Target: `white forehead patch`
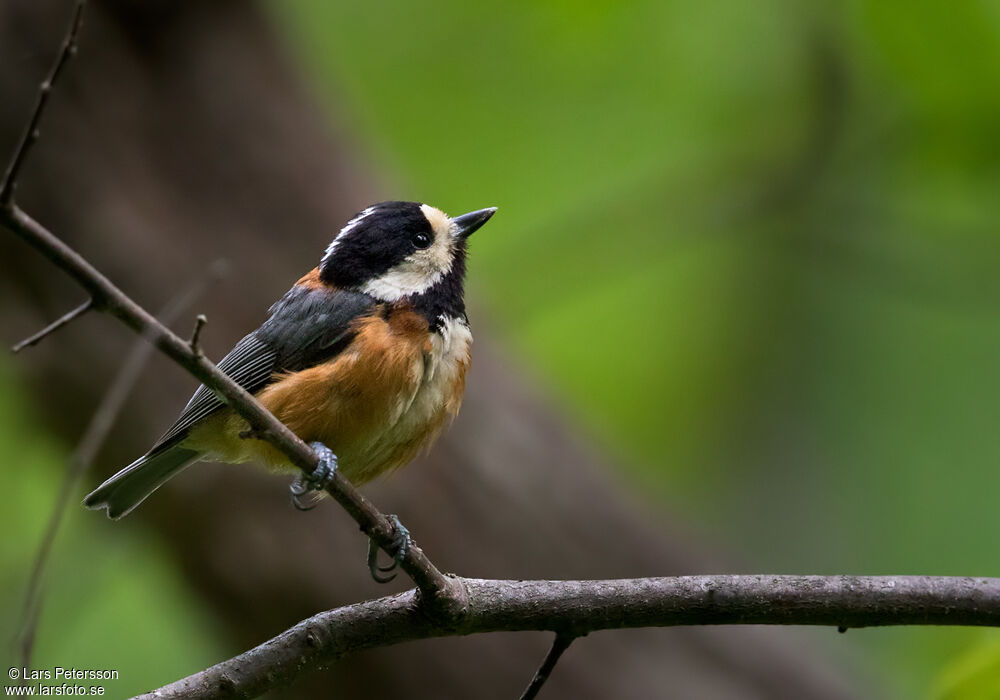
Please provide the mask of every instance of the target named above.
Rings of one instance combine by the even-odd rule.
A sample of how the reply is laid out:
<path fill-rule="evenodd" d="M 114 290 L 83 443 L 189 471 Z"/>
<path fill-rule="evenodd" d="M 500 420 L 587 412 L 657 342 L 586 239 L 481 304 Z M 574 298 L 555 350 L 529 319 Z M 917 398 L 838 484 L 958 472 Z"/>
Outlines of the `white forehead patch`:
<path fill-rule="evenodd" d="M 353 218 L 343 227 L 327 248 L 322 259 L 321 264 L 326 263 L 333 253 L 341 240 L 352 230 L 356 227 L 367 217 L 375 211 L 375 207 L 368 207 Z"/>
<path fill-rule="evenodd" d="M 446 237 L 452 235 L 452 226 L 451 219 L 443 212 L 436 208 L 426 204 L 421 204 L 420 208 L 426 219 L 431 225 L 436 237 Z"/>
<path fill-rule="evenodd" d="M 451 219 L 441 211 L 423 203 L 420 208 L 434 232 L 434 241 L 427 249 L 413 251 L 405 260 L 378 277 L 366 283 L 361 290 L 380 301 L 393 302 L 408 296 L 422 293 L 442 279 L 450 270 L 452 265 L 454 240 Z"/>

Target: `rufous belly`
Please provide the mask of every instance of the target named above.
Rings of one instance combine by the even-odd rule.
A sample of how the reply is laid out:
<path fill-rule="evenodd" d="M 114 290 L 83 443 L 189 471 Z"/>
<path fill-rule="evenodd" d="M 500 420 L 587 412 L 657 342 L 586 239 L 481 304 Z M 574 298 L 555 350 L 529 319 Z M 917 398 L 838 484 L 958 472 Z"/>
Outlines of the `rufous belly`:
<path fill-rule="evenodd" d="M 360 484 L 412 460 L 424 448 L 428 448 L 448 420 L 456 415 L 460 407 L 469 360 L 471 334 L 463 319 L 446 320 L 438 332 L 428 333 L 426 321 L 415 314 L 394 314 L 387 319 L 377 317 L 365 319 L 351 345 L 335 358 L 316 367 L 280 376 L 256 395 L 263 405 L 306 442 L 319 441 L 327 445 L 338 457 L 339 468 L 352 483 Z M 257 461 L 276 469 L 291 468 L 284 455 L 265 441 L 239 436 L 249 428 L 244 420 L 229 409 L 221 409 L 194 428 L 184 445 L 207 453 L 205 459 L 232 462 Z"/>

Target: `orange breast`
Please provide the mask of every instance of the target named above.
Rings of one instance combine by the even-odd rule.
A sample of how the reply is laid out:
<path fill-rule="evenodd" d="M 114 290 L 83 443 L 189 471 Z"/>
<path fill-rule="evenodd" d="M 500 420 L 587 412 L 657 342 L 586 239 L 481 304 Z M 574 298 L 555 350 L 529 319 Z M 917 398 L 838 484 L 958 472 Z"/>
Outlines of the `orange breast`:
<path fill-rule="evenodd" d="M 350 346 L 330 361 L 302 371 L 286 374 L 259 392 L 256 398 L 304 441 L 321 441 L 337 454 L 341 471 L 354 482 L 362 483 L 411 459 L 439 433 L 447 417 L 457 414 L 463 392 L 471 339 L 466 329 L 447 344 L 436 334 L 429 334 L 426 321 L 416 313 L 396 310 L 387 317 L 371 316 L 357 322 L 357 334 Z M 283 455 L 263 441 L 238 438 L 247 425 L 236 415 L 228 411 L 193 432 L 188 441 L 216 453 L 226 461 L 258 460 L 277 467 L 287 466 Z"/>

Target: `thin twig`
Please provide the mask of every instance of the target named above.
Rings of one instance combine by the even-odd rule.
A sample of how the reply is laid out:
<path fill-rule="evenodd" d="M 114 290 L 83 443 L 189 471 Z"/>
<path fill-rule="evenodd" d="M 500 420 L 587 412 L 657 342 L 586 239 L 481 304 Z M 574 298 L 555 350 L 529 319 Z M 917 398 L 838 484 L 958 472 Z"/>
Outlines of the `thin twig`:
<path fill-rule="evenodd" d="M 89 298 L 87 301 L 57 319 L 41 330 L 21 341 L 12 347 L 12 352 L 16 354 L 26 347 L 33 346 L 47 336 L 81 316 L 94 307 L 93 298 Z"/>
<path fill-rule="evenodd" d="M 754 624 L 842 626 L 931 625 L 1000 626 L 1000 578 L 984 578 L 900 576 L 896 577 L 722 575 L 593 581 L 514 581 L 457 579 L 469 595 L 466 614 L 452 625 L 421 615 L 415 590 L 317 614 L 249 651 L 137 698 L 141 700 L 166 699 L 210 700 L 235 697 L 251 698 L 288 685 L 310 670 L 326 666 L 361 651 L 420 639 L 505 631 L 560 631 L 577 636 L 601 630 L 658 626 Z"/>
<path fill-rule="evenodd" d="M 41 119 L 53 89 L 63 69 L 70 57 L 76 54 L 78 37 L 87 0 L 77 0 L 75 11 L 61 49 L 48 76 L 40 86 L 35 108 L 15 152 L 12 157 L 0 186 L 0 206 L 8 206 L 13 200 L 18 176 L 32 147 L 38 138 Z"/>
<path fill-rule="evenodd" d="M 42 602 L 41 583 L 50 554 L 64 515 L 78 484 L 95 459 L 154 349 L 145 336 L 136 341 L 124 362 L 101 400 L 71 458 L 69 469 L 65 472 L 45 531 L 37 549 L 22 606 L 22 626 L 18 636 L 22 668 L 30 667 Z M 226 272 L 225 261 L 214 262 L 205 273 L 193 281 L 163 307 L 158 315 L 163 324 L 170 324 L 202 294 L 210 284 L 220 279 Z"/>
<path fill-rule="evenodd" d="M 575 639 L 576 635 L 557 633 L 550 649 L 531 681 L 521 696 L 521 700 L 533 700 L 547 680 L 561 656 L 568 648 Z"/>
<path fill-rule="evenodd" d="M 201 357 L 203 354 L 200 344 L 200 336 L 203 329 L 207 322 L 207 317 L 203 314 L 199 314 L 196 318 L 195 325 L 189 342 L 189 346 L 192 352 L 197 356 Z"/>

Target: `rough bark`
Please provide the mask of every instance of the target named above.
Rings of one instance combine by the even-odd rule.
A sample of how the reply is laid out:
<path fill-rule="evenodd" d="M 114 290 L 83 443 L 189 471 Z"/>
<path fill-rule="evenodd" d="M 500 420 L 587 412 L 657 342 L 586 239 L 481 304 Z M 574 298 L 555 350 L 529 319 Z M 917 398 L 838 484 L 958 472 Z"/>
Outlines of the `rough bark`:
<path fill-rule="evenodd" d="M 135 700 L 167 699 L 208 700 L 232 697 L 256 697 L 264 691 L 290 683 L 313 665 L 340 661 L 362 650 L 424 638 L 503 631 L 556 630 L 556 641 L 522 699 L 533 696 L 574 638 L 600 630 L 656 626 L 742 624 L 835 625 L 844 631 L 852 627 L 909 624 L 1000 625 L 1000 579 L 936 577 L 760 576 L 714 576 L 576 581 L 510 581 L 455 579 L 467 593 L 467 608 L 463 617 L 446 625 L 432 621 L 422 612 L 415 590 L 318 614 L 239 656 L 139 697 Z"/>

